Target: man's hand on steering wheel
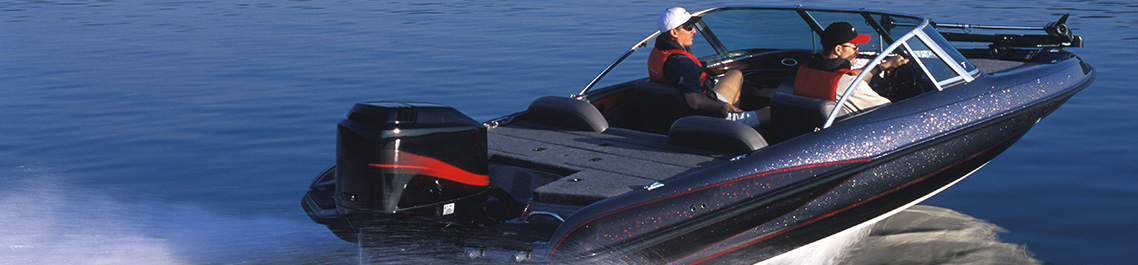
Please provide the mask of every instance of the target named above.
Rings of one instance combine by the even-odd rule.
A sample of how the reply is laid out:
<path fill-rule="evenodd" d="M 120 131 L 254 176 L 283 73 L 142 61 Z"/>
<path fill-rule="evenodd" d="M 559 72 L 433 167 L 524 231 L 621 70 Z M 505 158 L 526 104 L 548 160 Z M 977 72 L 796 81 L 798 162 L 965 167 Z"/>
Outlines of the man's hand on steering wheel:
<path fill-rule="evenodd" d="M 880 67 L 888 71 L 896 68 L 902 65 L 909 63 L 909 59 L 902 56 L 890 56 L 880 63 L 878 67 Z"/>

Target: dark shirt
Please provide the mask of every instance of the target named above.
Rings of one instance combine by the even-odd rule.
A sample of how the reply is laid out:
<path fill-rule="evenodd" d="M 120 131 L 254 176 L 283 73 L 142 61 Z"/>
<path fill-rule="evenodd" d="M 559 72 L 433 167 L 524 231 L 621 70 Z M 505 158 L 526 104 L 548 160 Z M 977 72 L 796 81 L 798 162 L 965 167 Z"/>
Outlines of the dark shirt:
<path fill-rule="evenodd" d="M 663 66 L 663 74 L 669 84 L 675 85 L 679 88 L 681 93 L 702 93 L 703 89 L 700 81 L 700 77 L 702 73 L 702 67 L 685 55 L 679 54 L 673 54 L 668 57 Z M 655 48 L 662 51 L 680 49 L 687 50 L 675 41 L 662 37 L 657 37 L 655 44 Z"/>
<path fill-rule="evenodd" d="M 822 54 L 814 54 L 808 61 L 806 66 L 810 68 L 819 70 L 828 71 L 836 71 L 840 69 L 851 69 L 852 67 L 851 63 L 847 60 L 841 58 L 827 59 L 820 55 Z"/>

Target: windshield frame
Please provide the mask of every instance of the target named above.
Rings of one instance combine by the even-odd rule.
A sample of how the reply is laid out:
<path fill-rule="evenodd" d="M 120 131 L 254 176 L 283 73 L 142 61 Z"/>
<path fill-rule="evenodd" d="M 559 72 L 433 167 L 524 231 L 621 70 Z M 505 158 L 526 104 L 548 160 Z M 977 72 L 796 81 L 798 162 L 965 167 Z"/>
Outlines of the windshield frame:
<path fill-rule="evenodd" d="M 929 71 L 930 67 L 920 58 L 915 58 L 911 61 L 918 64 L 926 76 L 931 79 L 939 92 L 948 87 L 971 82 L 981 73 L 973 65 L 970 71 L 960 64 L 971 65 L 965 58 L 963 62 L 956 62 L 954 58 L 936 42 L 936 39 L 927 34 L 926 30 L 931 28 L 929 19 L 924 19 L 919 25 L 895 41 L 875 57 L 871 62 L 866 65 L 865 69 L 871 69 L 879 64 L 898 49 L 903 48 L 909 55 L 914 56 L 918 54 L 908 42 L 914 38 L 934 53 L 935 57 L 951 69 L 956 75 L 948 78 L 938 79 Z M 842 107 L 835 107 L 828 116 L 823 129 L 830 127 L 842 111 Z M 836 101 L 836 106 L 843 106 L 853 93 L 846 92 Z M 863 80 L 872 71 L 863 71 L 853 80 Z M 861 83 L 852 81 L 845 91 L 852 91 Z M 852 115 L 857 113 L 849 113 Z"/>

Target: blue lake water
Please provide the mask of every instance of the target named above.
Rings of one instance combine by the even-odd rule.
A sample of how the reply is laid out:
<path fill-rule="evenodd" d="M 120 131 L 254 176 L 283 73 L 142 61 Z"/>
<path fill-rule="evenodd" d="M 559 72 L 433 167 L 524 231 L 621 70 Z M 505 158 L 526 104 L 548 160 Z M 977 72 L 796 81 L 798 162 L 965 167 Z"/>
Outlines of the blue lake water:
<path fill-rule="evenodd" d="M 355 263 L 357 246 L 341 241 L 306 216 L 298 203 L 312 178 L 335 161 L 335 125 L 355 102 L 367 100 L 427 101 L 451 105 L 480 121 L 522 109 L 538 96 L 575 94 L 614 58 L 653 30 L 658 12 L 676 4 L 695 10 L 726 4 L 690 1 L 673 3 L 589 1 L 557 2 L 443 0 L 425 3 L 413 1 L 186 1 L 104 1 L 0 1 L 0 232 L 0 264 Z M 1038 125 L 1016 145 L 969 178 L 923 203 L 951 209 L 1005 228 L 998 240 L 1024 246 L 1035 259 L 1058 264 L 1126 264 L 1138 259 L 1138 176 L 1138 123 L 1132 114 L 1138 109 L 1138 78 L 1125 67 L 1136 62 L 1133 47 L 1138 46 L 1138 4 L 1095 0 L 1047 0 L 994 3 L 990 1 L 879 0 L 862 3 L 870 8 L 926 15 L 942 22 L 1040 26 L 1072 13 L 1069 24 L 1087 45 L 1073 50 L 1099 71 L 1096 82 Z M 804 6 L 861 7 L 834 0 L 804 1 Z"/>

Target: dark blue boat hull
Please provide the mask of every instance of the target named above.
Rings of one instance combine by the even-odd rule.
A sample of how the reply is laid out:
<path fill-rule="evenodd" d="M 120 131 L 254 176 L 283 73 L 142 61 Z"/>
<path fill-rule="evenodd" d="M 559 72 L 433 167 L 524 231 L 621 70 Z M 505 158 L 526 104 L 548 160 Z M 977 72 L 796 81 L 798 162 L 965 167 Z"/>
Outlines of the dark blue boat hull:
<path fill-rule="evenodd" d="M 977 79 L 973 84 L 940 92 L 936 97 L 916 98 L 842 122 L 836 126 L 763 149 L 741 160 L 680 176 L 663 182 L 664 187 L 652 190 L 638 190 L 591 205 L 577 212 L 562 225 L 549 244 L 533 251 L 534 258 L 555 261 L 606 261 L 664 263 L 684 263 L 701 262 L 732 263 L 739 260 L 762 260 L 877 218 L 883 218 L 929 197 L 966 177 L 1012 145 L 1038 122 L 1092 82 L 1095 73 L 1078 59 L 1071 59 L 1051 65 Z"/>

